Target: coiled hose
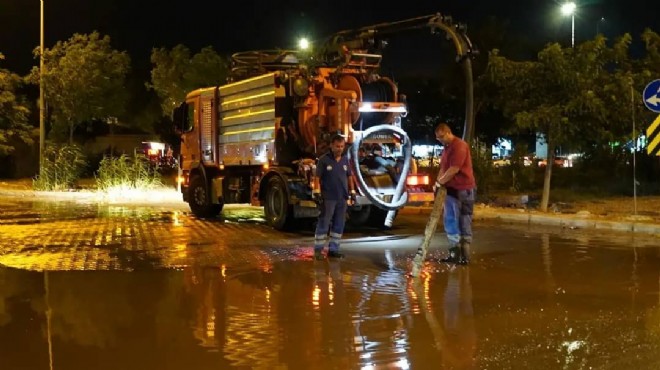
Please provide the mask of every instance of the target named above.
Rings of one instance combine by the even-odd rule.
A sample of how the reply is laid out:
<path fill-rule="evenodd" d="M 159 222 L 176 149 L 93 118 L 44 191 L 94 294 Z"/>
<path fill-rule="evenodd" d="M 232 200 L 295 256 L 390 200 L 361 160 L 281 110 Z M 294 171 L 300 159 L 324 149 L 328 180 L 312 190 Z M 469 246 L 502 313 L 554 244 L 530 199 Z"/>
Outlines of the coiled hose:
<path fill-rule="evenodd" d="M 380 208 L 389 211 L 387 219 L 393 219 L 395 211 L 401 208 L 407 203 L 408 195 L 405 190 L 406 180 L 411 167 L 412 146 L 411 142 L 405 131 L 400 128 L 393 125 L 385 124 L 369 128 L 363 132 L 361 136 L 356 136 L 349 153 L 354 167 L 356 169 L 355 173 L 359 188 L 365 195 L 370 202 Z M 404 161 L 404 165 L 394 192 L 391 202 L 387 203 L 371 192 L 359 170 L 360 166 L 359 161 L 358 151 L 364 138 L 377 133 L 388 133 L 386 132 L 399 135 L 403 144 Z"/>

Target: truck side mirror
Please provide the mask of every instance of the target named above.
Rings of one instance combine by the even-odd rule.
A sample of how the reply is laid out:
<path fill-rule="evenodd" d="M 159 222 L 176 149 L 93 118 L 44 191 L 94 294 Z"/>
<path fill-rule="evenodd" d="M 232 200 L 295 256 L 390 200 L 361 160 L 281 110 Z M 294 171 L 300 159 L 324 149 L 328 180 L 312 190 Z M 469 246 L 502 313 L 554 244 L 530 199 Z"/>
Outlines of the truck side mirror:
<path fill-rule="evenodd" d="M 187 113 L 188 105 L 184 102 L 177 107 L 173 110 L 172 115 L 172 119 L 175 131 L 177 135 L 181 135 L 183 133 L 186 126 Z"/>

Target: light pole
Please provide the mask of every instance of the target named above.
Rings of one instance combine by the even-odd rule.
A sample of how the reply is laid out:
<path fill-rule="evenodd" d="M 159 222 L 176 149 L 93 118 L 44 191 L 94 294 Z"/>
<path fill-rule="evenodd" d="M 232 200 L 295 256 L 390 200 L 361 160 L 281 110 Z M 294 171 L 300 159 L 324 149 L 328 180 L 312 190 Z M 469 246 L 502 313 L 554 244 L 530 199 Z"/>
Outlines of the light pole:
<path fill-rule="evenodd" d="M 571 45 L 573 49 L 575 45 L 575 16 L 576 6 L 575 2 L 565 2 L 561 7 L 561 11 L 563 15 L 567 16 L 571 16 Z"/>
<path fill-rule="evenodd" d="M 598 21 L 596 25 L 596 37 L 599 33 L 600 35 L 600 25 L 605 22 L 605 18 L 603 17 L 601 17 Z"/>
<path fill-rule="evenodd" d="M 44 0 L 40 0 L 40 76 L 39 80 L 40 92 L 40 100 L 39 104 L 40 108 L 39 123 L 40 134 L 39 153 L 39 172 L 41 176 L 44 163 L 45 134 L 45 104 L 43 83 L 44 65 Z"/>

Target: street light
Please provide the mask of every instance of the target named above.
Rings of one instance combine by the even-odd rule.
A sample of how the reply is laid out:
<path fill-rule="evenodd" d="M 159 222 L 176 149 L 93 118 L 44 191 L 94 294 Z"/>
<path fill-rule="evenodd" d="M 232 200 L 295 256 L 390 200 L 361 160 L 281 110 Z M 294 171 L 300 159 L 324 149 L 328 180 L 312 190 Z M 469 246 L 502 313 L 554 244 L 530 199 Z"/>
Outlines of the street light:
<path fill-rule="evenodd" d="M 567 16 L 571 16 L 571 44 L 574 49 L 575 41 L 575 16 L 576 6 L 575 2 L 565 2 L 561 7 L 561 11 L 563 15 Z"/>
<path fill-rule="evenodd" d="M 305 38 L 301 38 L 299 41 L 299 45 L 298 45 L 301 50 L 307 50 L 309 47 L 309 41 Z"/>
<path fill-rule="evenodd" d="M 44 65 L 44 0 L 40 0 L 40 71 L 39 75 L 40 97 L 40 105 L 39 126 L 40 132 L 39 155 L 39 174 L 41 175 L 43 171 L 44 161 L 45 135 L 45 104 L 43 83 Z"/>

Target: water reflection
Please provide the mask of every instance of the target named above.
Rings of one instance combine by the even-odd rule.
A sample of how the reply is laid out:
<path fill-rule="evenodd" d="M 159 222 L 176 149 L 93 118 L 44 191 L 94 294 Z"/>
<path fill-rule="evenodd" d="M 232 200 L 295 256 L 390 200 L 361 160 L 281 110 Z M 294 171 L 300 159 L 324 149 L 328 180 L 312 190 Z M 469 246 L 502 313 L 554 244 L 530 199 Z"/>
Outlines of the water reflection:
<path fill-rule="evenodd" d="M 377 264 L 369 269 L 369 274 L 355 276 L 353 287 L 359 290 L 356 307 L 352 314 L 355 335 L 354 344 L 355 351 L 358 356 L 361 369 L 372 369 L 379 365 L 383 368 L 400 369 L 407 369 L 409 365 L 407 357 L 411 349 L 409 328 L 412 321 L 413 309 L 407 289 L 407 279 L 404 271 L 396 266 L 391 250 L 385 250 L 384 255 L 384 264 Z"/>
<path fill-rule="evenodd" d="M 470 280 L 470 268 L 459 268 L 449 272 L 444 298 L 444 322 L 448 337 L 449 346 L 443 357 L 450 366 L 463 368 L 468 367 L 473 367 L 477 338 L 475 327 L 473 306 L 472 299 L 472 290 Z"/>
<path fill-rule="evenodd" d="M 39 274 L 0 268 L 0 357 L 3 369 L 14 369 L 33 368 L 48 369 L 48 359 L 47 342 L 43 332 L 45 320 L 43 320 L 46 309 L 43 286 L 43 276 Z"/>
<path fill-rule="evenodd" d="M 475 324 L 469 268 L 450 268 L 445 276 L 425 274 L 410 283 L 410 291 L 416 302 L 417 309 L 425 321 L 432 335 L 434 348 L 438 351 L 437 356 L 427 359 L 434 362 L 440 368 L 455 368 L 466 369 L 475 368 L 475 358 L 477 343 L 477 336 Z M 438 302 L 434 302 L 430 293 L 430 282 L 433 278 L 446 280 L 444 292 Z"/>
<path fill-rule="evenodd" d="M 342 271 L 342 263 L 333 261 L 326 263 L 274 263 L 269 270 L 234 270 L 226 266 L 199 266 L 176 270 L 124 272 L 48 272 L 48 279 L 43 279 L 45 274 L 0 268 L 0 357 L 8 363 L 28 367 L 47 367 L 50 361 L 55 369 L 187 367 L 194 368 L 353 368 L 375 368 L 406 369 L 410 367 L 411 329 L 415 319 L 410 307 L 407 283 L 403 274 L 396 270 Z M 26 348 L 34 349 L 36 355 L 25 357 Z"/>
<path fill-rule="evenodd" d="M 485 268 L 479 265 L 427 271 L 418 279 L 407 279 L 407 258 L 390 250 L 364 258 L 318 262 L 307 259 L 283 259 L 265 252 L 251 264 L 194 264 L 178 269 L 85 272 L 74 271 L 40 273 L 0 268 L 0 357 L 3 369 L 27 368 L 80 369 L 242 369 L 246 368 L 283 369 L 359 369 L 596 368 L 615 363 L 624 368 L 655 368 L 658 363 L 660 328 L 660 280 L 656 250 L 591 252 L 593 258 L 568 260 L 565 255 L 576 257 L 575 249 L 565 249 L 557 239 L 536 235 L 537 248 L 528 268 L 511 257 L 500 256 L 504 266 Z M 175 253 L 187 253 L 183 246 Z"/>
<path fill-rule="evenodd" d="M 556 283 L 553 275 L 552 268 L 552 253 L 549 234 L 541 234 L 541 252 L 543 267 L 545 278 L 546 293 L 549 295 L 553 294 L 555 289 Z"/>

